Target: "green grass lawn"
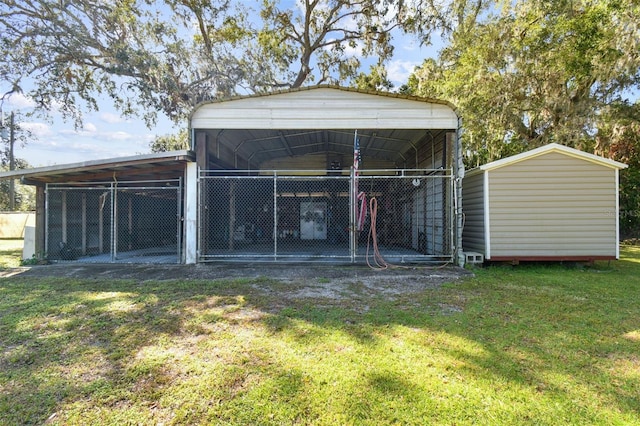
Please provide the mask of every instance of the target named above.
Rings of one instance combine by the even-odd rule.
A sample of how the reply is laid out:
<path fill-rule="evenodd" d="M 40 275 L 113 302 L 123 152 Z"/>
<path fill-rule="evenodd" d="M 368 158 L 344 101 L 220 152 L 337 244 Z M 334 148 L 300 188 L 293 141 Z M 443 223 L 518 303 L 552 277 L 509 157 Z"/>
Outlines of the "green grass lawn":
<path fill-rule="evenodd" d="M 23 245 L 23 240 L 19 239 L 0 239 L 0 269 L 12 268 L 20 266 L 21 262 L 22 253 Z"/>
<path fill-rule="evenodd" d="M 16 276 L 0 280 L 0 424 L 84 424 L 117 425 L 133 424 L 344 425 L 522 425 L 617 425 L 640 424 L 640 247 L 624 248 L 622 261 L 583 267 L 556 265 L 493 266 L 474 270 L 477 277 L 393 299 L 366 295 L 352 301 L 321 299 L 286 301 L 280 295 L 296 287 L 296 283 L 271 282 L 268 278 L 212 281 L 155 281 L 40 279 Z M 355 278 L 349 289 L 365 289 Z"/>

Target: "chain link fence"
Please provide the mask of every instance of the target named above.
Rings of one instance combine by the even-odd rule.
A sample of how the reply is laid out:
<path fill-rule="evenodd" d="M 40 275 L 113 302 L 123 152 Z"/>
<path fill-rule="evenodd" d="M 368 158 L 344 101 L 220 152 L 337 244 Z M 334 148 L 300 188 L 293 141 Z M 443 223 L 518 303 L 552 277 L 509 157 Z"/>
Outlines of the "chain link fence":
<path fill-rule="evenodd" d="M 119 262 L 142 263 L 177 263 L 181 262 L 182 228 L 182 184 L 180 179 L 167 181 L 125 182 L 83 185 L 46 185 L 46 254 L 48 259 L 59 261 L 72 261 L 102 263 Z"/>
<path fill-rule="evenodd" d="M 448 262 L 453 260 L 453 233 L 452 178 L 449 170 L 403 170 L 364 172 L 359 176 L 330 175 L 337 172 L 316 171 L 295 172 L 264 172 L 260 175 L 246 176 L 220 171 L 202 171 L 199 180 L 199 223 L 198 250 L 200 262 L 222 260 L 256 261 L 265 260 L 285 261 L 289 260 L 302 261 L 308 260 L 353 263 L 363 263 L 378 257 L 392 263 L 419 262 Z"/>

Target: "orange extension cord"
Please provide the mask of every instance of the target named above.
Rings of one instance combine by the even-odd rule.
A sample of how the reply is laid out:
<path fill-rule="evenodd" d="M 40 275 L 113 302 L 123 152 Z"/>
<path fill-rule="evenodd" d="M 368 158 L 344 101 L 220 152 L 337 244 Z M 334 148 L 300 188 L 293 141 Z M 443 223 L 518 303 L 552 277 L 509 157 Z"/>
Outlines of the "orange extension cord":
<path fill-rule="evenodd" d="M 367 264 L 371 269 L 382 270 L 396 266 L 387 262 L 380 253 L 379 251 L 377 239 L 377 217 L 378 207 L 376 198 L 372 197 L 369 202 L 370 218 L 370 227 L 368 237 L 366 255 Z M 373 247 L 373 259 L 374 265 L 371 265 L 369 252 L 372 245 Z"/>
<path fill-rule="evenodd" d="M 406 268 L 406 266 L 396 265 L 390 263 L 385 260 L 379 251 L 377 239 L 377 218 L 378 206 L 376 197 L 372 197 L 369 202 L 370 222 L 370 227 L 368 235 L 366 255 L 367 265 L 374 270 L 383 270 L 391 268 Z M 431 268 L 420 268 L 423 269 L 439 269 L 447 267 L 451 262 L 446 262 L 439 266 Z M 372 255 L 374 264 L 372 265 L 369 259 L 370 257 L 369 253 L 371 245 L 373 246 L 373 255 Z"/>

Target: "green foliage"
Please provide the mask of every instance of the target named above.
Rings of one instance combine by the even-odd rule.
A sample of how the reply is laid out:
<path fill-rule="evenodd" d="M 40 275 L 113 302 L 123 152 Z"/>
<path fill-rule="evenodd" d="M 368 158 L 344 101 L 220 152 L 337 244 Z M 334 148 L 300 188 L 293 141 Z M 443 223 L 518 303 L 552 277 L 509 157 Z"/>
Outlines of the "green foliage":
<path fill-rule="evenodd" d="M 35 187 L 27 185 L 24 185 L 17 181 L 14 181 L 14 193 L 15 211 L 30 211 L 35 210 Z M 2 180 L 0 183 L 0 210 L 4 211 L 8 211 L 10 210 L 9 206 L 10 182 L 9 180 Z M 3 166 L 1 169 L 6 170 Z"/>
<path fill-rule="evenodd" d="M 640 237 L 640 103 L 630 104 L 623 102 L 611 105 L 603 115 L 604 120 L 597 133 L 595 150 L 599 153 L 628 164 L 629 168 L 620 172 L 620 225 L 623 238 Z"/>
<path fill-rule="evenodd" d="M 250 61 L 254 66 L 252 88 L 256 91 L 267 91 L 279 87 L 295 88 L 311 82 L 318 84 L 327 83 L 345 82 L 355 77 L 361 65 L 360 57 L 375 56 L 382 62 L 389 58 L 393 51 L 388 34 L 395 25 L 386 17 L 390 7 L 386 3 L 368 0 L 356 2 L 339 0 L 314 1 L 301 3 L 300 7 L 292 7 L 284 2 L 276 0 L 263 0 L 260 15 L 263 21 L 263 26 L 257 33 L 256 42 L 250 44 L 254 47 L 246 51 Z"/>
<path fill-rule="evenodd" d="M 465 24 L 449 27 L 450 40 L 437 59 L 427 59 L 403 89 L 407 93 L 448 100 L 457 106 L 463 119 L 463 140 L 466 166 L 471 167 L 531 149 L 552 141 L 629 163 L 629 169 L 620 173 L 621 231 L 624 236 L 637 236 L 640 232 L 640 177 L 638 173 L 640 145 L 638 123 L 638 105 L 628 105 L 622 100 L 632 92 L 638 93 L 640 78 L 640 32 L 637 18 L 640 14 L 640 4 L 631 0 L 611 1 L 582 1 L 567 2 L 523 1 L 504 3 L 479 15 L 471 3 L 461 2 L 456 9 L 463 12 L 453 22 Z"/>
<path fill-rule="evenodd" d="M 355 83 L 356 87 L 363 90 L 384 91 L 389 91 L 394 88 L 392 83 L 388 78 L 386 69 L 381 65 L 376 66 L 370 66 L 370 74 L 359 73 L 355 79 Z"/>
<path fill-rule="evenodd" d="M 361 56 L 377 56 L 382 62 L 391 55 L 392 49 L 388 33 L 394 26 L 387 18 L 389 10 L 387 2 L 329 0 L 304 2 L 294 7 L 288 2 L 266 0 L 262 2 L 169 0 L 153 3 L 142 0 L 110 2 L 78 1 L 21 1 L 3 2 L 0 6 L 0 52 L 4 60 L 0 64 L 0 83 L 7 91 L 22 91 L 25 86 L 35 86 L 27 94 L 35 100 L 40 110 L 46 112 L 56 106 L 65 118 L 81 123 L 83 111 L 98 109 L 98 96 L 109 96 L 123 115 L 143 115 L 151 126 L 160 113 L 179 123 L 200 102 L 234 94 L 237 90 L 259 92 L 285 87 L 298 87 L 311 82 L 346 82 L 357 75 Z"/>
<path fill-rule="evenodd" d="M 16 147 L 25 145 L 33 136 L 30 131 L 21 126 L 21 123 L 24 119 L 24 114 L 14 111 L 10 113 L 11 119 L 3 115 L 3 126 L 8 136 L 1 141 L 3 148 L 0 152 L 0 171 L 5 171 L 25 169 L 30 167 L 27 161 L 19 158 L 15 158 L 13 151 Z M 13 209 L 17 211 L 26 211 L 35 209 L 35 188 L 29 186 L 23 185 L 16 180 L 13 181 L 14 199 Z M 11 211 L 11 182 L 3 179 L 0 183 L 0 210 Z M 0 99 L 0 106 L 3 100 Z"/>
<path fill-rule="evenodd" d="M 534 1 L 501 4 L 501 9 L 486 13 L 481 17 L 472 9 L 467 11 L 468 19 L 458 18 L 468 24 L 452 28 L 450 42 L 441 52 L 438 60 L 427 60 L 411 79 L 407 89 L 419 95 L 446 99 L 457 105 L 464 120 L 465 133 L 463 137 L 468 154 L 467 163 L 472 166 L 550 142 L 556 142 L 584 149 L 593 146 L 594 135 L 603 122 L 603 110 L 630 90 L 638 88 L 640 64 L 638 54 L 638 29 L 635 16 L 640 13 L 639 4 L 629 1 L 604 1 L 550 2 Z"/>
<path fill-rule="evenodd" d="M 165 152 L 179 150 L 186 150 L 190 149 L 189 134 L 187 129 L 182 129 L 176 134 L 171 134 L 162 136 L 158 136 L 150 143 L 150 147 L 152 152 Z"/>
<path fill-rule="evenodd" d="M 15 211 L 30 211 L 35 210 L 35 202 L 36 192 L 35 187 L 21 184 L 18 180 L 14 180 L 14 207 Z M 10 206 L 10 180 L 0 180 L 0 210 L 8 211 Z M 16 170 L 30 168 L 29 164 L 25 161 L 17 158 L 16 163 Z M 7 163 L 0 165 L 0 171 L 9 171 L 9 167 Z"/>

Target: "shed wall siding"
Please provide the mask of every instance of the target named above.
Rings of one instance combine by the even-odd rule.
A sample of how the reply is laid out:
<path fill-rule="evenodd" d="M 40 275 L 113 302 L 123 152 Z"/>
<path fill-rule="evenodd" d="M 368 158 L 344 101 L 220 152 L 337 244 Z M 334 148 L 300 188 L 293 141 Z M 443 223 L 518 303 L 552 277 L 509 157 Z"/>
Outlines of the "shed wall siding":
<path fill-rule="evenodd" d="M 278 129 L 282 128 L 293 129 L 324 128 L 331 129 L 421 128 L 442 129 L 457 129 L 457 115 L 448 105 L 326 88 L 321 89 L 307 90 L 204 104 L 196 109 L 191 118 L 191 127 L 195 129 Z"/>
<path fill-rule="evenodd" d="M 491 249 L 491 257 L 506 256 L 615 256 L 617 245 L 616 222 L 616 182 L 614 169 L 558 153 L 551 153 L 489 171 L 489 190 Z"/>
<path fill-rule="evenodd" d="M 479 173 L 467 176 L 463 180 L 463 190 L 462 188 L 464 218 L 463 237 L 463 250 L 478 252 L 486 256 L 484 217 L 484 173 Z"/>

